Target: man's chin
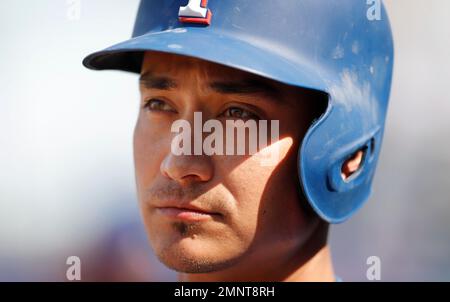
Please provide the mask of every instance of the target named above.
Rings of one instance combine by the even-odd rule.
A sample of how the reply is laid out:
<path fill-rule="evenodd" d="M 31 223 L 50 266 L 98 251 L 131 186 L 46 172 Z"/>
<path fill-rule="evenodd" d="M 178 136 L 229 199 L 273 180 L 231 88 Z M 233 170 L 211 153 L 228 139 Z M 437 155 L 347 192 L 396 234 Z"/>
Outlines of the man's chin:
<path fill-rule="evenodd" d="M 186 238 L 177 243 L 173 243 L 169 246 L 163 248 L 155 249 L 155 252 L 159 260 L 166 266 L 171 269 L 181 273 L 209 273 L 223 270 L 233 265 L 238 261 L 237 257 L 227 257 L 224 255 L 219 255 L 202 245 L 201 242 L 186 242 L 190 240 Z"/>

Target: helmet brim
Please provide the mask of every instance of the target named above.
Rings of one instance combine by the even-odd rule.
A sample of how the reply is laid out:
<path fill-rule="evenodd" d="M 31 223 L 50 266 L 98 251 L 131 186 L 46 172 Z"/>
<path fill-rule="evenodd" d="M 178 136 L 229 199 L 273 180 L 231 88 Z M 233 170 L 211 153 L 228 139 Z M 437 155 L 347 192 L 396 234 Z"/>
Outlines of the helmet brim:
<path fill-rule="evenodd" d="M 140 73 L 143 55 L 147 51 L 155 51 L 197 58 L 248 72 L 287 84 L 316 90 L 325 91 L 325 85 L 322 80 L 324 75 L 319 76 L 317 65 L 312 69 L 309 61 L 304 58 L 290 56 L 289 50 L 283 49 L 260 40 L 249 40 L 242 37 L 230 36 L 226 34 L 212 34 L 199 28 L 180 28 L 158 32 L 153 32 L 133 38 L 121 43 L 112 46 L 106 49 L 89 55 L 83 61 L 83 65 L 94 70 L 119 70 Z"/>

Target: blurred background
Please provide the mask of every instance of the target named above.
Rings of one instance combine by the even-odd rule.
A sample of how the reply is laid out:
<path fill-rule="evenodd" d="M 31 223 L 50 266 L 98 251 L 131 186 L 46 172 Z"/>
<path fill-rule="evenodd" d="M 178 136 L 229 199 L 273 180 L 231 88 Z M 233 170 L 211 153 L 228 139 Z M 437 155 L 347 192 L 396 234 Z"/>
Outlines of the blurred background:
<path fill-rule="evenodd" d="M 87 54 L 126 39 L 131 35 L 139 0 L 40 0 L 0 0 L 0 82 L 0 219 L 0 281 L 66 281 L 66 258 L 75 254 L 82 260 L 82 281 L 175 281 L 177 275 L 160 264 L 152 254 L 141 222 L 136 200 L 132 154 L 132 134 L 138 108 L 137 76 L 120 72 L 92 72 L 82 67 L 81 60 Z M 374 194 L 362 210 L 346 223 L 332 227 L 330 238 L 336 272 L 344 281 L 366 281 L 367 257 L 378 256 L 381 260 L 381 281 L 450 281 L 450 98 L 447 90 L 450 85 L 450 0 L 385 0 L 393 28 L 396 51 L 393 86 L 383 148 L 374 184 Z"/>

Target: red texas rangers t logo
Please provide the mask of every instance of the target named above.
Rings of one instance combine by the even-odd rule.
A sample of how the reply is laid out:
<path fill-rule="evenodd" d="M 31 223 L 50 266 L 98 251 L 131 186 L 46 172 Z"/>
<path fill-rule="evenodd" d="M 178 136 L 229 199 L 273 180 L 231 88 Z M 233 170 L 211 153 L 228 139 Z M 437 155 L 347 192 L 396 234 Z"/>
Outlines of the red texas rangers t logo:
<path fill-rule="evenodd" d="M 179 21 L 186 23 L 195 23 L 199 24 L 210 25 L 212 14 L 210 10 L 207 7 L 208 0 L 189 0 L 188 5 L 180 7 L 179 12 Z"/>

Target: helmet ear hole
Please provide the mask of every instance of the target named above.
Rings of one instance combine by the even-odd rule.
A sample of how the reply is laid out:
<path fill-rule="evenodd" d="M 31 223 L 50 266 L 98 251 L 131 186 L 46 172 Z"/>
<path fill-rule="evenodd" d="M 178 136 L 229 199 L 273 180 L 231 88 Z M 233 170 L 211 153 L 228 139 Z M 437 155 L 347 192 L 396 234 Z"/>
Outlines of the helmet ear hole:
<path fill-rule="evenodd" d="M 374 156 L 375 152 L 375 138 L 372 138 L 370 144 L 370 154 L 371 158 Z"/>
<path fill-rule="evenodd" d="M 342 165 L 341 170 L 341 176 L 344 181 L 349 181 L 352 175 L 359 171 L 362 166 L 364 157 L 366 156 L 366 153 L 368 148 L 367 147 L 363 147 L 355 152 L 347 159 L 346 159 Z"/>

